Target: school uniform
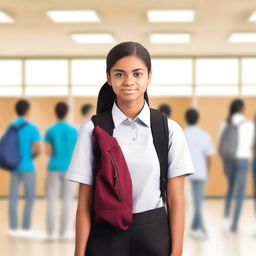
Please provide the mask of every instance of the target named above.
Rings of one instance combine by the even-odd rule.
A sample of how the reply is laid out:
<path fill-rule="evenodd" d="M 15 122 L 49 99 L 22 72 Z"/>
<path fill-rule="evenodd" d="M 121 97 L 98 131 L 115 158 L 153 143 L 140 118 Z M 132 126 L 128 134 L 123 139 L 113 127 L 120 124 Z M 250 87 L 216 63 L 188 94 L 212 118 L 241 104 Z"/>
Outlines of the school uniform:
<path fill-rule="evenodd" d="M 24 117 L 18 117 L 11 125 L 18 126 L 25 122 L 27 123 L 23 128 L 18 131 L 19 146 L 19 150 L 21 155 L 21 160 L 15 171 L 11 173 L 10 185 L 9 206 L 9 225 L 12 230 L 17 230 L 19 226 L 18 224 L 17 207 L 19 192 L 20 183 L 23 182 L 25 190 L 25 202 L 23 219 L 22 224 L 22 229 L 29 230 L 31 225 L 31 220 L 32 210 L 35 198 L 36 180 L 35 168 L 33 159 L 32 144 L 41 140 L 39 129 L 33 124 L 28 122 Z"/>
<path fill-rule="evenodd" d="M 226 177 L 228 182 L 228 186 L 225 201 L 224 217 L 229 218 L 231 211 L 231 205 L 234 193 L 236 198 L 236 203 L 232 220 L 231 229 L 233 231 L 237 231 L 239 219 L 242 208 L 244 198 L 246 183 L 247 176 L 249 167 L 249 162 L 252 157 L 252 153 L 254 133 L 254 126 L 252 122 L 247 119 L 244 115 L 240 113 L 235 113 L 231 119 L 231 123 L 238 126 L 238 146 L 236 150 L 235 159 L 233 160 L 224 160 L 224 166 Z M 221 133 L 223 132 L 227 124 L 225 121 L 221 125 Z"/>
<path fill-rule="evenodd" d="M 168 221 L 160 190 L 160 166 L 157 154 L 153 143 L 153 139 L 150 124 L 150 109 L 145 101 L 144 107 L 134 120 L 128 119 L 117 106 L 115 102 L 113 105 L 112 114 L 114 125 L 113 135 L 117 140 L 121 148 L 127 163 L 132 181 L 133 187 L 133 223 L 129 229 L 125 231 L 116 230 L 107 224 L 99 224 L 93 222 L 87 246 L 87 251 L 86 255 L 90 256 L 97 255 L 108 252 L 108 255 L 137 255 L 136 250 L 140 251 L 139 255 L 165 256 L 170 254 L 170 240 Z M 94 173 L 96 164 L 93 152 L 95 146 L 95 142 L 92 132 L 94 128 L 92 121 L 88 121 L 83 127 L 79 135 L 78 139 L 67 175 L 67 179 L 81 183 L 93 185 Z M 183 175 L 194 173 L 193 167 L 182 129 L 175 121 L 168 120 L 169 136 L 168 169 L 167 179 Z M 122 248 L 122 253 L 118 250 Z"/>
<path fill-rule="evenodd" d="M 194 209 L 194 215 L 191 227 L 191 231 L 201 230 L 206 234 L 206 230 L 203 221 L 202 212 L 202 204 L 204 197 L 204 190 L 206 181 L 208 176 L 207 167 L 207 160 L 206 162 L 207 157 L 212 155 L 214 150 L 210 136 L 196 125 L 189 125 L 184 131 L 185 136 L 187 141 L 189 150 L 191 155 L 193 165 L 196 171 L 193 175 L 189 176 L 188 179 L 190 183 L 193 197 Z"/>
<path fill-rule="evenodd" d="M 65 121 L 58 121 L 52 126 L 47 130 L 45 137 L 45 142 L 51 145 L 52 149 L 52 154 L 48 162 L 48 171 L 46 185 L 47 209 L 47 232 L 50 236 L 54 234 L 55 228 L 55 218 L 56 202 L 61 192 L 62 203 L 62 207 L 60 221 L 60 229 L 59 233 L 61 237 L 67 234 L 68 224 L 70 221 L 70 205 L 72 202 L 74 194 L 74 185 L 73 183 L 65 179 L 65 175 L 71 160 L 72 155 L 75 145 L 77 138 L 77 130 L 72 126 Z"/>

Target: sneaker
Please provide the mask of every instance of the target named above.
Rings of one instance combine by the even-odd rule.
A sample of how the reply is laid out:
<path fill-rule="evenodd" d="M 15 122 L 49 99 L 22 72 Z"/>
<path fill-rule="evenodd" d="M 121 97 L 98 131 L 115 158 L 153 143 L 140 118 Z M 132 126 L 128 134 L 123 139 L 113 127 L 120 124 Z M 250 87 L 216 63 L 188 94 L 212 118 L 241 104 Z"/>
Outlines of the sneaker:
<path fill-rule="evenodd" d="M 17 229 L 11 229 L 7 231 L 7 235 L 11 237 L 20 237 L 21 230 Z"/>
<path fill-rule="evenodd" d="M 54 233 L 52 234 L 46 234 L 44 238 L 44 240 L 49 241 L 55 241 L 59 239 L 60 237 L 59 238 L 58 234 Z"/>
<path fill-rule="evenodd" d="M 32 230 L 28 229 L 29 230 L 25 229 L 22 229 L 20 232 L 20 237 L 28 239 L 35 238 L 39 237 L 38 236 L 38 233 L 37 233 Z"/>
<path fill-rule="evenodd" d="M 60 235 L 60 239 L 63 240 L 74 240 L 75 238 L 75 233 L 73 232 L 69 232 L 71 233 L 65 233 L 62 235 Z"/>
<path fill-rule="evenodd" d="M 229 232 L 230 231 L 231 221 L 229 218 L 224 218 L 222 222 L 222 228 L 225 233 Z"/>

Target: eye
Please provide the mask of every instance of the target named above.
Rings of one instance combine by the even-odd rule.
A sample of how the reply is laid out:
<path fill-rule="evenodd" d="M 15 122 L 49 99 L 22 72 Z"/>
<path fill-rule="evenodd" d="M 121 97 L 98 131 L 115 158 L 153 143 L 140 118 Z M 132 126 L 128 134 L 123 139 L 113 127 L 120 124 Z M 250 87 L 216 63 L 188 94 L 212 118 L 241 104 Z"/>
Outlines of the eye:
<path fill-rule="evenodd" d="M 143 75 L 143 73 L 141 72 L 135 72 L 134 75 L 135 77 L 139 77 Z"/>
<path fill-rule="evenodd" d="M 124 75 L 124 74 L 120 72 L 118 73 L 114 73 L 114 76 L 120 78 L 118 77 L 123 77 Z"/>

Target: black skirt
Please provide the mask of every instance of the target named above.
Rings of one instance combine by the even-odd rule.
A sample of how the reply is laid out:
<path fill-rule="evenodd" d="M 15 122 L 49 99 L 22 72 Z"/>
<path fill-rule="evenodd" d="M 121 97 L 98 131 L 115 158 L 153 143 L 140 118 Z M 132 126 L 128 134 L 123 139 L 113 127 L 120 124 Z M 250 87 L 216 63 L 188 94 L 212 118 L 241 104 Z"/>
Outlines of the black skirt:
<path fill-rule="evenodd" d="M 106 223 L 97 223 L 93 222 L 92 225 L 88 241 L 85 256 L 170 256 L 171 252 L 171 242 L 168 219 L 165 208 L 159 208 L 139 213 L 133 214 L 133 222 L 129 229 L 124 231 L 118 229 Z"/>

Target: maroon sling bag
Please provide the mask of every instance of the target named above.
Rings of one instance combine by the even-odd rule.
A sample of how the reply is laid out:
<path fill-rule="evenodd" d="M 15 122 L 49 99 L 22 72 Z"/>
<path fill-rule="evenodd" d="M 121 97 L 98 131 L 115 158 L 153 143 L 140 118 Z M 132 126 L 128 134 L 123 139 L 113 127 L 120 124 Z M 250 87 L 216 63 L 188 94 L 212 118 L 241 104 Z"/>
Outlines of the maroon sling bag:
<path fill-rule="evenodd" d="M 93 133 L 94 137 L 97 142 L 100 157 L 99 157 L 97 169 L 97 174 L 95 179 L 94 210 L 95 222 L 107 222 L 119 229 L 126 230 L 132 222 L 132 182 L 127 164 L 120 147 L 115 137 L 111 136 L 101 128 L 99 126 L 95 126 Z"/>

